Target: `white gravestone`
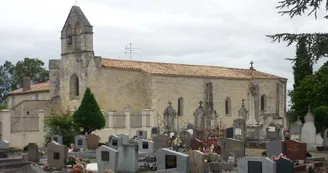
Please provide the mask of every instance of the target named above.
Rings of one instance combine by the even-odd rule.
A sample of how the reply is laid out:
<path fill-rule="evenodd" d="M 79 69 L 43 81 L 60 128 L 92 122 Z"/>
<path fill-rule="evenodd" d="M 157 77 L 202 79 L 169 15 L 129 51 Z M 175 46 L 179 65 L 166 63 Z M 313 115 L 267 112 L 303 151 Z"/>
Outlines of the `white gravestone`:
<path fill-rule="evenodd" d="M 307 152 L 315 151 L 316 149 L 316 128 L 314 122 L 314 117 L 310 109 L 310 107 L 307 114 L 304 118 L 305 119 L 305 123 L 302 128 L 301 142 L 307 144 Z"/>
<path fill-rule="evenodd" d="M 240 128 L 236 128 L 235 131 L 235 135 L 242 135 L 241 129 Z"/>

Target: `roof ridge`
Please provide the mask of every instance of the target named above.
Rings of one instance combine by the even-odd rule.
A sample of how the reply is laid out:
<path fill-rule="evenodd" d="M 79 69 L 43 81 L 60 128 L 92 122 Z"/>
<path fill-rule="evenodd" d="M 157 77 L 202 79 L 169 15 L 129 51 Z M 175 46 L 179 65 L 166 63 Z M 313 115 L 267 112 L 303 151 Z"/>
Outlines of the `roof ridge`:
<path fill-rule="evenodd" d="M 205 67 L 222 68 L 230 69 L 243 70 L 249 70 L 251 69 L 241 68 L 226 67 L 222 66 L 206 65 L 202 65 L 198 64 L 200 65 L 193 64 L 177 63 L 160 62 L 147 61 L 143 61 L 139 60 L 140 61 L 135 60 L 131 60 L 117 59 L 107 58 L 103 58 L 101 59 L 108 60 L 125 61 L 129 62 L 144 63 L 160 64 L 177 65 L 194 66 L 199 66 L 197 67 L 201 66 Z"/>

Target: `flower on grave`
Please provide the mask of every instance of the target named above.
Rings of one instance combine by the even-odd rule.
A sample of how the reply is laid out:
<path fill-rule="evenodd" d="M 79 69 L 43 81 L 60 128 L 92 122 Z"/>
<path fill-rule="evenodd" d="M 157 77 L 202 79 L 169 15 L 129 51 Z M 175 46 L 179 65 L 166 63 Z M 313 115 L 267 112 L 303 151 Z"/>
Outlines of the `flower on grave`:
<path fill-rule="evenodd" d="M 316 171 L 315 164 L 313 163 L 308 163 L 306 167 L 306 171 L 309 173 L 316 173 Z"/>
<path fill-rule="evenodd" d="M 113 173 L 111 170 L 107 169 L 102 172 L 103 173 Z"/>
<path fill-rule="evenodd" d="M 277 156 L 278 157 L 272 156 L 272 158 L 270 159 L 275 160 L 280 160 L 278 159 L 283 158 L 289 160 L 290 160 L 287 156 L 282 153 Z"/>

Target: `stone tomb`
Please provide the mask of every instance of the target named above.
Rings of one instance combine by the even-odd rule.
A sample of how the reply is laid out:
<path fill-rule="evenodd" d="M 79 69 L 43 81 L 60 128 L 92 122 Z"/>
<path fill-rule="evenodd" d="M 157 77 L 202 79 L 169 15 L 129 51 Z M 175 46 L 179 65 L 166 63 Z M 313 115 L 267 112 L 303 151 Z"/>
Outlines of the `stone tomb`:
<path fill-rule="evenodd" d="M 130 144 L 125 144 L 118 146 L 119 158 L 117 173 L 118 172 L 129 172 L 133 173 L 137 172 L 138 168 L 138 147 Z"/>
<path fill-rule="evenodd" d="M 82 149 L 80 148 L 84 149 L 87 149 L 88 147 L 87 141 L 87 137 L 83 135 L 77 135 L 79 136 L 75 136 L 75 145 L 76 149 Z"/>
<path fill-rule="evenodd" d="M 157 136 L 154 136 L 152 139 L 153 143 L 154 141 L 154 146 L 155 150 L 159 149 L 160 148 L 165 148 L 169 145 L 167 144 L 168 142 L 168 138 L 169 140 L 168 136 L 164 135 L 165 134 L 161 134 Z"/>
<path fill-rule="evenodd" d="M 272 156 L 276 156 L 275 157 L 281 154 L 282 153 L 284 153 L 284 142 L 280 140 L 272 140 L 274 141 L 267 142 L 266 145 L 266 151 L 267 157 L 271 158 Z"/>
<path fill-rule="evenodd" d="M 47 147 L 48 153 L 48 159 L 47 161 L 49 165 L 58 169 L 64 168 L 66 165 L 65 166 L 65 161 L 67 157 L 67 146 L 63 145 L 60 144 L 54 141 L 49 142 Z"/>
<path fill-rule="evenodd" d="M 282 157 L 280 159 L 276 160 L 275 159 L 276 165 L 276 169 L 277 173 L 292 173 L 294 172 L 293 168 L 294 170 L 294 163 L 290 160 L 286 159 Z"/>
<path fill-rule="evenodd" d="M 98 169 L 98 172 L 101 173 L 105 170 L 108 169 L 112 170 L 113 172 L 117 172 L 119 157 L 119 152 L 116 150 L 105 145 L 101 145 L 101 146 L 97 148 L 96 153 L 96 157 Z"/>
<path fill-rule="evenodd" d="M 182 143 L 183 145 L 190 146 L 191 141 L 192 137 L 192 134 L 187 130 L 183 130 L 185 131 L 180 132 L 180 134 L 179 134 L 182 141 Z"/>
<path fill-rule="evenodd" d="M 51 141 L 54 141 L 60 144 L 63 144 L 63 137 L 58 135 L 52 135 L 51 137 Z"/>
<path fill-rule="evenodd" d="M 129 134 L 120 134 L 116 136 L 123 138 L 122 139 L 122 144 L 126 144 L 124 145 L 129 144 L 129 140 L 130 140 Z"/>
<path fill-rule="evenodd" d="M 99 144 L 100 137 L 94 134 L 91 134 L 87 136 L 87 146 L 89 150 L 96 150 L 98 148 Z"/>
<path fill-rule="evenodd" d="M 157 169 L 159 170 L 170 169 L 174 169 L 178 170 L 179 173 L 189 173 L 190 171 L 190 160 L 188 155 L 178 152 L 176 152 L 166 148 L 162 148 L 156 151 L 156 159 Z"/>
<path fill-rule="evenodd" d="M 270 159 L 266 157 L 247 156 L 237 160 L 238 173 L 277 173 L 276 170 L 276 163 Z"/>
<path fill-rule="evenodd" d="M 222 138 L 224 139 L 220 139 L 222 155 L 222 159 L 225 161 L 227 161 L 229 156 L 234 156 L 236 158 L 244 157 L 245 155 L 245 143 L 244 141 L 234 140 L 236 139 Z"/>
<path fill-rule="evenodd" d="M 141 139 L 147 139 L 147 131 L 145 130 L 136 130 L 136 136 L 140 138 Z"/>
<path fill-rule="evenodd" d="M 235 121 L 234 119 L 233 126 L 234 126 L 233 129 L 234 130 L 233 137 L 235 139 L 241 140 L 245 140 L 246 132 L 245 133 L 246 127 L 245 120 L 243 119 L 236 119 Z"/>
<path fill-rule="evenodd" d="M 190 167 L 190 173 L 199 173 L 208 172 L 208 167 L 206 163 L 205 165 L 205 154 L 198 150 L 189 150 L 187 154 L 189 155 Z"/>
<path fill-rule="evenodd" d="M 280 139 L 280 134 L 279 136 L 280 130 L 280 129 L 279 125 L 273 124 L 275 123 L 270 123 L 268 127 L 266 129 L 266 135 L 267 135 L 266 137 L 271 140 L 275 140 Z"/>
<path fill-rule="evenodd" d="M 138 146 L 139 152 L 146 153 L 154 153 L 155 149 L 154 151 L 154 143 L 155 142 L 144 139 L 142 139 L 138 141 Z"/>
<path fill-rule="evenodd" d="M 328 128 L 324 131 L 323 136 L 323 144 L 325 148 L 328 148 Z"/>
<path fill-rule="evenodd" d="M 306 145 L 308 144 L 302 143 L 300 143 L 296 141 L 290 140 L 285 140 L 285 153 L 286 157 L 292 160 L 306 160 Z"/>
<path fill-rule="evenodd" d="M 151 130 L 151 138 L 152 138 L 159 135 L 160 133 L 160 128 L 156 126 L 157 127 L 152 127 Z"/>
<path fill-rule="evenodd" d="M 41 161 L 40 160 L 40 157 L 38 145 L 35 143 L 29 143 L 28 146 L 28 161 L 37 162 Z"/>
<path fill-rule="evenodd" d="M 117 136 L 115 135 L 111 135 L 110 137 L 109 135 L 109 139 L 108 143 L 109 147 L 116 149 L 118 148 L 118 146 L 122 145 L 122 137 Z"/>

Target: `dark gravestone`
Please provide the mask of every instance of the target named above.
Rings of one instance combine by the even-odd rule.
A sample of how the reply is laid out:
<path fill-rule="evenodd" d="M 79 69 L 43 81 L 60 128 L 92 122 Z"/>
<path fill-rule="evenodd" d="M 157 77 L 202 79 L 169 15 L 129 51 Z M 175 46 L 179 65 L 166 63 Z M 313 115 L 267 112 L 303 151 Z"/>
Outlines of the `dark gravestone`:
<path fill-rule="evenodd" d="M 142 148 L 144 149 L 148 149 L 149 147 L 149 143 L 147 142 L 142 142 Z"/>
<path fill-rule="evenodd" d="M 226 138 L 233 138 L 233 128 L 227 128 L 226 131 Z"/>
<path fill-rule="evenodd" d="M 262 162 L 256 161 L 248 161 L 248 173 L 262 173 Z"/>
<path fill-rule="evenodd" d="M 56 142 L 58 142 L 58 137 L 54 137 L 53 140 Z"/>
<path fill-rule="evenodd" d="M 304 143 L 300 143 L 296 141 L 290 140 L 285 140 L 284 151 L 286 152 L 284 152 L 287 157 L 288 158 L 292 160 L 306 160 L 306 144 Z"/>
<path fill-rule="evenodd" d="M 284 158 L 280 158 L 279 160 L 275 160 L 276 164 L 276 172 L 279 173 L 293 173 L 293 169 L 294 165 L 292 161 L 290 160 L 288 160 Z"/>
<path fill-rule="evenodd" d="M 284 152 L 283 147 L 283 143 L 284 145 L 283 141 L 279 140 L 272 140 L 274 141 L 267 142 L 266 145 L 266 156 L 270 158 L 273 156 L 275 156 L 275 157 L 279 155 Z"/>
<path fill-rule="evenodd" d="M 165 155 L 165 169 L 168 169 L 177 168 L 177 156 L 175 155 Z"/>
<path fill-rule="evenodd" d="M 78 146 L 82 146 L 83 144 L 83 143 L 82 139 L 79 139 L 78 142 Z"/>
<path fill-rule="evenodd" d="M 60 153 L 58 152 L 54 152 L 53 159 L 55 160 L 59 160 L 60 158 Z"/>
<path fill-rule="evenodd" d="M 118 140 L 117 139 L 113 139 L 112 142 L 112 146 L 117 146 L 118 144 Z"/>
<path fill-rule="evenodd" d="M 109 156 L 110 158 L 109 151 L 101 151 L 101 161 L 108 161 L 110 160 Z"/>

